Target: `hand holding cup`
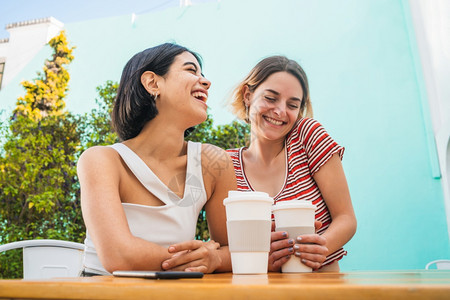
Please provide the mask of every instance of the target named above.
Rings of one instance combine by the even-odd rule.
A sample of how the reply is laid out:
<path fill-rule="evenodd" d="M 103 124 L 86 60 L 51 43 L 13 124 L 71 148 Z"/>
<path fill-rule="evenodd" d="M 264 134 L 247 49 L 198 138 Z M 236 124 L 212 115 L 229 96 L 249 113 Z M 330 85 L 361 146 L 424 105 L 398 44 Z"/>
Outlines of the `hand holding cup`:
<path fill-rule="evenodd" d="M 275 223 L 276 222 L 272 221 L 271 238 L 271 242 L 269 256 L 268 267 L 268 271 L 275 272 L 279 272 L 282 265 L 286 263 L 291 257 L 294 253 L 294 248 L 293 248 L 295 241 L 294 239 L 290 239 L 288 232 L 284 231 L 275 231 Z"/>
<path fill-rule="evenodd" d="M 302 263 L 307 266 L 314 270 L 319 269 L 322 265 L 322 264 L 326 259 L 328 253 L 328 249 L 326 246 L 326 240 L 324 237 L 317 234 L 309 234 L 307 235 L 301 235 L 296 238 L 296 243 L 293 248 L 294 248 L 294 255 L 299 258 Z"/>
<path fill-rule="evenodd" d="M 269 271 L 274 272 L 278 272 L 281 270 L 281 266 L 287 262 L 291 257 L 291 255 L 295 255 L 301 257 L 301 251 L 305 250 L 305 254 L 307 253 L 305 248 L 301 247 L 295 247 L 298 245 L 295 243 L 301 244 L 305 244 L 307 241 L 307 239 L 300 239 L 297 243 L 297 237 L 290 238 L 288 232 L 284 231 L 275 231 L 275 223 L 276 222 L 272 221 L 271 238 L 271 246 L 269 256 Z M 322 222 L 316 220 L 314 224 L 315 229 L 316 233 L 322 226 Z M 312 269 L 317 269 L 316 265 L 312 266 L 315 261 L 310 261 L 306 259 L 305 264 L 312 267 Z M 297 255 L 294 253 L 297 252 Z M 324 251 L 320 251 L 321 253 Z"/>
<path fill-rule="evenodd" d="M 279 201 L 273 208 L 273 212 L 275 219 L 276 231 L 287 232 L 290 238 L 286 241 L 293 246 L 287 249 L 292 254 L 295 252 L 307 262 L 314 262 L 313 266 L 310 264 L 305 264 L 298 258 L 285 256 L 284 263 L 277 262 L 275 254 L 271 256 L 274 258 L 272 265 L 275 270 L 281 263 L 281 270 L 285 273 L 310 272 L 319 263 L 313 260 L 322 258 L 313 255 L 323 254 L 322 244 L 325 245 L 326 240 L 315 233 L 315 206 L 309 202 L 298 200 L 293 200 L 289 201 Z M 283 244 L 275 241 L 272 254 L 280 253 L 284 250 L 277 248 Z M 307 242 L 318 243 L 320 245 L 306 245 Z M 302 253 L 303 250 L 308 252 Z M 310 258 L 314 261 L 309 261 Z"/>

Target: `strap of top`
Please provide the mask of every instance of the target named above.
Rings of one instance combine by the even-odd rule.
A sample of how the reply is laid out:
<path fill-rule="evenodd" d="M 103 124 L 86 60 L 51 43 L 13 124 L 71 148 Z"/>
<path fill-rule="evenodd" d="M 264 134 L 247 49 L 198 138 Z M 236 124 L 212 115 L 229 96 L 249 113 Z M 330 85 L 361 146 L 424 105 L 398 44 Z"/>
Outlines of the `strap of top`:
<path fill-rule="evenodd" d="M 189 206 L 193 205 L 198 201 L 202 200 L 202 198 L 206 200 L 206 193 L 204 188 L 201 164 L 201 144 L 199 143 L 188 142 L 187 149 L 187 168 L 185 186 L 183 199 L 181 199 L 160 180 L 138 155 L 124 144 L 118 143 L 110 146 L 116 150 L 136 177 L 147 190 L 167 205 L 174 204 L 181 206 Z"/>
<path fill-rule="evenodd" d="M 203 206 L 207 199 L 207 197 L 204 185 L 202 168 L 201 161 L 201 153 L 202 143 L 192 142 L 188 141 L 187 162 L 187 171 L 186 176 L 184 196 L 182 200 L 177 204 L 180 206 L 187 206 L 194 205 L 194 207 L 199 204 Z"/>
<path fill-rule="evenodd" d="M 166 204 L 171 204 L 167 199 L 167 188 L 139 156 L 124 144 L 120 143 L 117 143 L 110 146 L 117 151 L 124 161 L 129 168 L 144 187 L 160 200 Z"/>

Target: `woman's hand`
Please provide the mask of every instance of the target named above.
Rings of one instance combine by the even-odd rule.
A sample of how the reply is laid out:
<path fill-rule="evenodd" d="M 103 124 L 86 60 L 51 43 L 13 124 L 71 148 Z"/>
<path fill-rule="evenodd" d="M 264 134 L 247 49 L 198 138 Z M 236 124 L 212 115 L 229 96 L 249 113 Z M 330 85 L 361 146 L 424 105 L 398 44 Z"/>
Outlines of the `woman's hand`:
<path fill-rule="evenodd" d="M 294 247 L 294 240 L 289 238 L 288 233 L 281 231 L 275 232 L 275 223 L 276 222 L 272 221 L 271 243 L 270 248 L 268 266 L 268 271 L 279 272 L 281 268 L 281 266 L 289 260 L 294 252 L 293 245 Z"/>
<path fill-rule="evenodd" d="M 321 264 L 325 260 L 328 249 L 321 248 L 326 244 L 326 240 L 317 234 L 311 235 L 304 235 L 297 237 L 297 240 L 290 239 L 287 232 L 275 232 L 275 223 L 272 221 L 271 244 L 269 255 L 268 267 L 268 271 L 279 272 L 282 265 L 290 259 L 292 254 L 294 254 L 302 259 L 302 262 L 314 269 L 320 268 Z M 315 227 L 316 231 L 322 227 L 322 223 L 319 221 L 315 221 Z M 323 258 L 318 254 L 320 253 L 325 255 L 319 266 L 315 263 L 318 262 Z M 304 245 L 307 243 L 312 243 L 318 245 Z"/>
<path fill-rule="evenodd" d="M 205 242 L 197 240 L 190 241 L 172 245 L 168 249 L 169 253 L 173 254 L 171 258 L 163 261 L 161 266 L 163 270 L 184 271 L 211 273 L 220 266 L 222 262 L 218 252 L 220 244 L 212 240 Z"/>
<path fill-rule="evenodd" d="M 320 235 L 316 234 L 309 234 L 307 235 L 301 235 L 296 238 L 296 243 L 293 248 L 295 252 L 294 255 L 302 260 L 301 262 L 315 270 L 319 269 L 324 261 L 325 261 L 329 251 L 326 245 L 326 238 Z M 315 227 L 316 231 L 321 228 L 322 224 L 320 221 L 315 221 Z"/>

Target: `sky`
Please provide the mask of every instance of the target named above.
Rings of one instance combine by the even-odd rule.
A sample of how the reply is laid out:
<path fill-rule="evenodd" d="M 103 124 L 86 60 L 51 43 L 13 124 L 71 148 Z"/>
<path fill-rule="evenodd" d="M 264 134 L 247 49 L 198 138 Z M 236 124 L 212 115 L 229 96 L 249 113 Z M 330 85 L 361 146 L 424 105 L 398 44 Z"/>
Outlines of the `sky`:
<path fill-rule="evenodd" d="M 64 23 L 69 23 L 93 19 L 123 15 L 135 13 L 137 15 L 153 11 L 162 10 L 180 5 L 180 0 L 0 0 L 0 39 L 8 38 L 9 34 L 5 29 L 7 24 L 24 21 L 49 17 L 53 17 Z M 221 0 L 189 0 L 193 5 L 207 2 L 216 2 Z"/>

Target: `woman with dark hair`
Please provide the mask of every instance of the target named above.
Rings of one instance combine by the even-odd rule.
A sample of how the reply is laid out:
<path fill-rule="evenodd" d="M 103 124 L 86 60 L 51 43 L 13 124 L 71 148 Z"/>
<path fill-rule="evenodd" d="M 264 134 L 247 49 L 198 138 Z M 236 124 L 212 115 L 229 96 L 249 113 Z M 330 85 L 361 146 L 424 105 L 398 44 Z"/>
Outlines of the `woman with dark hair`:
<path fill-rule="evenodd" d="M 112 123 L 122 142 L 109 146 L 98 146 L 90 148 L 83 153 L 78 162 L 78 174 L 80 182 L 82 211 L 87 230 L 85 244 L 84 275 L 96 274 L 107 275 L 116 270 L 178 270 L 208 272 L 230 270 L 231 266 L 227 244 L 225 211 L 222 202 L 229 190 L 237 189 L 232 163 L 225 151 L 212 145 L 184 141 L 184 131 L 206 120 L 208 91 L 210 83 L 201 72 L 201 62 L 197 54 L 176 44 L 163 44 L 143 51 L 132 57 L 124 68 L 112 114 Z M 207 242 L 194 240 L 197 218 L 203 205 L 206 211 L 212 240 Z"/>
<path fill-rule="evenodd" d="M 344 149 L 333 140 L 316 120 L 312 119 L 312 110 L 307 77 L 303 69 L 294 61 L 282 56 L 271 56 L 260 61 L 234 91 L 231 103 L 235 114 L 251 125 L 251 139 L 249 147 L 227 150 L 233 161 L 237 180 L 238 190 L 244 191 L 251 190 L 267 192 L 277 202 L 290 200 L 307 201 L 316 205 L 316 227 L 320 228 L 316 234 L 289 237 L 286 232 L 272 232 L 271 251 L 269 257 L 269 271 L 279 271 L 282 265 L 290 259 L 300 259 L 305 264 L 315 270 L 328 271 L 340 271 L 338 262 L 346 253 L 342 247 L 351 239 L 356 230 L 356 221 L 346 180 L 341 161 Z"/>

